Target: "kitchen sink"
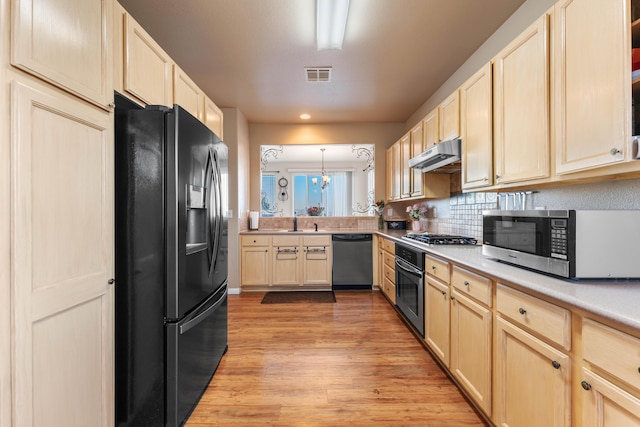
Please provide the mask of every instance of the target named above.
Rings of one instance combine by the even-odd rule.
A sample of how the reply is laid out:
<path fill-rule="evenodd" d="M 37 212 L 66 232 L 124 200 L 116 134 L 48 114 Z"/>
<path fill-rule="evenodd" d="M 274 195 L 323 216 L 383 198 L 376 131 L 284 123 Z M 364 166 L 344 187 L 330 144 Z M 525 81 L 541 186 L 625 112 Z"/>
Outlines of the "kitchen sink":
<path fill-rule="evenodd" d="M 291 229 L 287 230 L 279 230 L 279 232 L 293 232 L 302 233 L 300 232 L 309 233 L 315 233 L 316 231 L 313 229 L 299 229 L 295 231 Z M 326 230 L 318 229 L 317 232 L 322 232 L 326 232 Z"/>

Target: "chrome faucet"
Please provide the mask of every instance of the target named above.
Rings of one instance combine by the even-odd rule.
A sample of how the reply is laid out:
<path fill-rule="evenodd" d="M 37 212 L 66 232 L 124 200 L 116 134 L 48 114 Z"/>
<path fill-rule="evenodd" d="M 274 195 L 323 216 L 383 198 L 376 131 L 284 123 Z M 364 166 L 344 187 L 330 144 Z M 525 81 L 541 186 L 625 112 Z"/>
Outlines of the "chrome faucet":
<path fill-rule="evenodd" d="M 293 221 L 293 230 L 294 232 L 297 231 L 297 218 L 294 212 Z"/>

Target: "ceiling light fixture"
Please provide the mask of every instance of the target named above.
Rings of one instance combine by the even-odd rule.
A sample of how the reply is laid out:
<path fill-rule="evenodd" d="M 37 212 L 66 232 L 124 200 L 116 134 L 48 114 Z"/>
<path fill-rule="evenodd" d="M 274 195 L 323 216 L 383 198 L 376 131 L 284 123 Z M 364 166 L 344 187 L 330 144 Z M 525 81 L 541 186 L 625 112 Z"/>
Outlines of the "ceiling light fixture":
<path fill-rule="evenodd" d="M 322 156 L 322 167 L 321 178 L 322 182 L 321 186 L 321 190 L 325 190 L 327 186 L 328 186 L 330 182 L 330 178 L 326 173 L 324 167 L 324 154 L 325 148 L 321 148 Z M 315 177 L 311 179 L 313 184 L 316 185 L 318 184 L 318 179 Z"/>
<path fill-rule="evenodd" d="M 306 114 L 301 114 L 299 117 L 304 120 L 307 120 L 311 118 L 311 116 L 310 115 L 305 113 Z"/>
<path fill-rule="evenodd" d="M 317 32 L 317 50 L 338 49 L 342 49 L 345 31 L 349 6 L 349 0 L 316 0 L 317 6 L 317 24 L 316 28 Z"/>

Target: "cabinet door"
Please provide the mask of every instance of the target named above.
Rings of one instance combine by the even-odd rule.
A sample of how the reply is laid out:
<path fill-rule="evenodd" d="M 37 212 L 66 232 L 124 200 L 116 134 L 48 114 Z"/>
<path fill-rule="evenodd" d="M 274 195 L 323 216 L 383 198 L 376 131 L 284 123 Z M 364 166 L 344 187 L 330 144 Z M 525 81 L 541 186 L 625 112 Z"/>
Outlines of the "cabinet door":
<path fill-rule="evenodd" d="M 41 82 L 28 80 L 24 83 L 13 81 L 11 90 L 12 193 L 13 214 L 12 267 L 12 299 L 13 405 L 15 425 L 88 426 L 113 426 L 113 351 L 113 286 L 114 268 L 113 119 L 111 115 Z"/>
<path fill-rule="evenodd" d="M 495 182 L 499 184 L 549 177 L 549 146 L 548 57 L 548 15 L 545 14 L 503 50 L 495 59 L 494 70 L 494 151 Z"/>
<path fill-rule="evenodd" d="M 423 131 L 422 122 L 421 122 L 410 131 L 410 158 L 415 157 L 423 151 Z M 420 197 L 424 195 L 423 190 L 423 173 L 417 169 L 410 169 L 411 184 L 410 193 L 410 197 Z"/>
<path fill-rule="evenodd" d="M 304 272 L 303 285 L 311 285 L 330 286 L 332 282 L 331 254 L 329 246 L 305 246 L 304 249 L 303 270 Z"/>
<path fill-rule="evenodd" d="M 547 344 L 499 317 L 496 321 L 496 338 L 495 355 L 496 369 L 494 381 L 495 387 L 495 411 L 493 419 L 496 424 L 504 427 L 529 426 L 567 427 L 571 425 L 570 394 L 570 358 Z"/>
<path fill-rule="evenodd" d="M 123 76 L 124 80 L 124 90 L 146 104 L 156 104 L 168 106 L 173 105 L 172 82 L 173 61 L 169 56 L 131 16 L 126 14 L 124 18 L 124 39 L 125 51 Z"/>
<path fill-rule="evenodd" d="M 587 427 L 636 427 L 640 425 L 640 399 L 630 394 L 611 383 L 594 374 L 587 369 L 583 368 L 582 383 L 582 403 L 583 407 L 582 418 L 582 426 Z"/>
<path fill-rule="evenodd" d="M 300 248 L 297 246 L 275 246 L 271 248 L 273 252 L 272 281 L 272 285 L 301 286 L 301 259 Z"/>
<path fill-rule="evenodd" d="M 203 99 L 204 95 L 198 86 L 190 79 L 191 78 L 174 63 L 173 84 L 173 102 L 181 106 L 195 117 L 202 120 Z"/>
<path fill-rule="evenodd" d="M 241 285 L 269 285 L 271 277 L 271 261 L 269 247 L 243 247 L 241 250 Z"/>
<path fill-rule="evenodd" d="M 217 135 L 220 139 L 224 139 L 223 136 L 223 113 L 211 99 L 205 96 L 204 99 L 204 124 Z"/>
<path fill-rule="evenodd" d="M 457 89 L 439 105 L 439 135 L 440 141 L 445 141 L 460 137 L 460 114 L 459 93 Z"/>
<path fill-rule="evenodd" d="M 486 308 L 476 303 L 454 290 L 451 308 L 451 359 L 450 370 L 469 394 L 487 415 L 491 415 L 491 398 L 492 394 L 491 383 L 492 360 L 491 356 L 492 340 L 492 312 Z"/>
<path fill-rule="evenodd" d="M 438 107 L 432 111 L 424 118 L 422 122 L 423 126 L 423 139 L 424 137 L 423 146 L 425 150 L 432 146 L 440 142 L 439 134 L 440 134 L 439 120 Z"/>
<path fill-rule="evenodd" d="M 425 282 L 425 340 L 433 352 L 438 356 L 445 366 L 449 367 L 450 327 L 450 292 L 449 287 L 436 281 L 435 279 L 427 278 Z"/>
<path fill-rule="evenodd" d="M 385 186 L 386 200 L 389 201 L 394 200 L 393 197 L 394 184 L 393 179 L 393 148 L 391 147 L 386 150 L 385 155 Z"/>
<path fill-rule="evenodd" d="M 112 5 L 110 0 L 43 0 L 37 1 L 13 0 L 11 5 L 13 21 L 11 27 L 12 48 L 11 53 L 11 61 L 14 66 L 18 67 L 105 109 L 113 102 L 113 93 L 111 57 Z"/>
<path fill-rule="evenodd" d="M 406 198 L 410 197 L 412 188 L 411 184 L 412 176 L 411 169 L 407 166 L 411 155 L 411 147 L 410 134 L 408 133 L 400 139 L 400 157 L 397 164 L 400 172 L 399 173 L 401 184 L 400 198 Z"/>
<path fill-rule="evenodd" d="M 553 84 L 556 142 L 556 172 L 560 174 L 599 167 L 623 161 L 628 154 L 626 148 L 630 140 L 629 110 L 631 103 L 630 70 L 628 62 L 630 17 L 626 0 L 564 0 L 556 3 L 554 11 L 554 77 Z"/>
<path fill-rule="evenodd" d="M 400 158 L 400 143 L 396 142 L 387 152 L 387 177 L 390 189 L 390 195 L 389 200 L 396 200 L 400 199 L 401 181 Z"/>
<path fill-rule="evenodd" d="M 493 155 L 492 112 L 492 81 L 491 64 L 487 64 L 462 85 L 460 90 L 461 96 L 461 128 L 462 150 L 462 189 L 468 189 L 493 185 Z"/>

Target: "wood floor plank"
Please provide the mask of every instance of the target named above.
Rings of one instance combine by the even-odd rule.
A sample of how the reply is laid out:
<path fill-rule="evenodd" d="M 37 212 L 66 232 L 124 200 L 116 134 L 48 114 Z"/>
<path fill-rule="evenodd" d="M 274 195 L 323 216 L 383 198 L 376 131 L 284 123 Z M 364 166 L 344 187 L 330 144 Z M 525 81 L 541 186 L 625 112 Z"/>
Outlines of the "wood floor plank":
<path fill-rule="evenodd" d="M 410 332 L 384 297 L 377 292 L 359 292 L 336 292 L 336 304 L 260 304 L 263 293 L 247 293 L 229 296 L 229 348 L 208 388 L 187 423 L 186 427 L 223 426 L 385 426 L 486 426 L 461 393 Z"/>

